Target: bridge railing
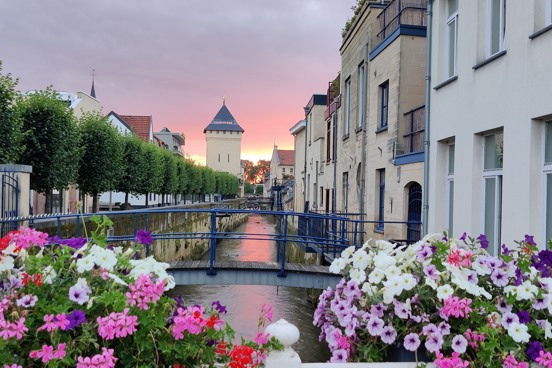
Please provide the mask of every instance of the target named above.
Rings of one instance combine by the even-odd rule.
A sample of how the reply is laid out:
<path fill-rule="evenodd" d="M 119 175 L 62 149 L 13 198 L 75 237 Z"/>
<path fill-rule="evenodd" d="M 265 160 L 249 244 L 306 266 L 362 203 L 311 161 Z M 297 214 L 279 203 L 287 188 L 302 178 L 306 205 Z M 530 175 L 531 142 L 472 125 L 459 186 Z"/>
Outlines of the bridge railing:
<path fill-rule="evenodd" d="M 361 240 L 366 238 L 365 225 L 379 222 L 358 220 L 361 216 L 334 214 L 238 209 L 223 207 L 222 203 L 219 208 L 160 208 L 81 214 L 56 214 L 48 216 L 30 216 L 18 218 L 0 219 L 0 224 L 6 221 L 17 224 L 17 227 L 28 226 L 65 239 L 73 237 L 88 237 L 87 229 L 94 229 L 95 227 L 91 220 L 94 215 L 106 215 L 114 222 L 114 226 L 108 235 L 108 242 L 122 242 L 135 240 L 138 230 L 152 231 L 153 245 L 155 248 L 155 240 L 170 239 L 200 239 L 209 243 L 210 249 L 210 272 L 215 273 L 214 266 L 216 255 L 216 243 L 222 239 L 247 239 L 273 242 L 277 248 L 277 262 L 281 264 L 280 275 L 285 276 L 286 249 L 292 241 L 307 251 L 320 253 L 329 261 L 335 258 L 347 247 L 351 245 L 362 246 Z M 257 214 L 271 216 L 275 219 L 276 231 L 262 234 L 224 231 L 216 227 L 218 217 L 230 216 L 236 214 Z M 197 221 L 198 219 L 210 225 L 204 227 L 205 231 L 183 232 L 171 231 L 172 225 L 185 223 L 189 221 Z M 290 223 L 298 224 L 298 230 L 291 230 Z M 388 221 L 385 223 L 408 223 L 399 221 Z M 147 256 L 151 249 L 148 245 L 145 250 Z"/>

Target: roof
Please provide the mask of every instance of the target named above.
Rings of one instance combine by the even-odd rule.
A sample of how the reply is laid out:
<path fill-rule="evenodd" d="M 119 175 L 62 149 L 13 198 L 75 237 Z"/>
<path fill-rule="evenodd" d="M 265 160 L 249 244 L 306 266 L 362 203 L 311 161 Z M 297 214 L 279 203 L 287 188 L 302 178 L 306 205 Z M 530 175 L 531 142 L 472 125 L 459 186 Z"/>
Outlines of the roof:
<path fill-rule="evenodd" d="M 278 157 L 279 161 L 279 165 L 288 166 L 293 166 L 295 163 L 295 151 L 293 150 L 283 150 L 277 149 L 279 150 L 276 150 Z"/>
<path fill-rule="evenodd" d="M 204 133 L 209 130 L 212 131 L 218 130 L 219 131 L 230 131 L 245 132 L 238 124 L 226 106 L 224 102 L 222 106 L 210 124 L 204 129 Z"/>
<path fill-rule="evenodd" d="M 124 122 L 133 129 L 136 134 L 142 139 L 149 142 L 150 132 L 151 127 L 152 123 L 152 116 L 124 115 L 120 115 L 116 114 L 116 116 L 120 118 Z"/>

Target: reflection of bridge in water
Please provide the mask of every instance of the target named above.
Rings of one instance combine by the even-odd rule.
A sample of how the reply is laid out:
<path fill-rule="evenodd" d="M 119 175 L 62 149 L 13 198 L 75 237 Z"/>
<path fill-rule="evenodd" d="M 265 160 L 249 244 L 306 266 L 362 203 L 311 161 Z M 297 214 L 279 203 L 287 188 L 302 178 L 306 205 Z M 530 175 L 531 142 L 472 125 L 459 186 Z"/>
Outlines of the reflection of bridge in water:
<path fill-rule="evenodd" d="M 291 263 L 287 262 L 286 251 L 291 242 L 307 253 L 317 253 L 321 263 L 328 263 L 340 254 L 342 250 L 353 244 L 360 246 L 365 237 L 362 230 L 368 221 L 360 221 L 344 215 L 289 212 L 224 208 L 197 209 L 167 208 L 154 209 L 108 212 L 99 213 L 107 216 L 118 224 L 126 224 L 126 230 L 117 228 L 108 238 L 109 242 L 133 241 L 139 229 L 151 230 L 154 243 L 146 248 L 146 256 L 155 245 L 155 240 L 170 239 L 198 239 L 209 244 L 209 260 L 201 261 L 170 261 L 170 272 L 175 278 L 177 284 L 262 285 L 288 286 L 323 289 L 329 286 L 335 286 L 341 277 L 329 272 L 329 266 Z M 217 242 L 222 239 L 244 239 L 272 243 L 276 248 L 276 262 L 222 261 L 216 259 L 216 250 Z M 10 224 L 16 228 L 22 225 L 27 225 L 50 233 L 65 238 L 82 236 L 83 223 L 87 223 L 94 214 L 71 214 L 51 216 L 31 217 L 23 219 L 10 219 Z M 256 214 L 273 217 L 276 224 L 274 233 L 262 233 L 226 232 L 216 228 L 218 219 L 230 216 Z M 169 231 L 170 226 L 158 226 L 159 216 L 163 216 L 173 222 L 184 222 L 192 214 L 202 214 L 205 218 L 207 231 L 191 232 L 181 232 Z"/>

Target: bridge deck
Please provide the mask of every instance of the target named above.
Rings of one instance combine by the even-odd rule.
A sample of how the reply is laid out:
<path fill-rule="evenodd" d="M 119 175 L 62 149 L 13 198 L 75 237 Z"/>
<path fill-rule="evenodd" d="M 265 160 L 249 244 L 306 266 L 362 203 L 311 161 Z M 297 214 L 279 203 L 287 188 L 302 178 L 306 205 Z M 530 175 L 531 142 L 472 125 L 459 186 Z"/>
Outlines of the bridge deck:
<path fill-rule="evenodd" d="M 286 286 L 325 289 L 329 286 L 334 287 L 340 280 L 342 276 L 331 273 L 328 266 L 285 263 L 285 275 L 280 274 L 282 264 L 275 262 L 231 261 L 215 261 L 213 267 L 217 275 L 208 275 L 209 261 L 180 261 L 170 262 L 168 273 L 174 276 L 177 285 L 197 284 L 218 285 L 231 285 L 235 284 L 248 285 L 263 285 Z"/>

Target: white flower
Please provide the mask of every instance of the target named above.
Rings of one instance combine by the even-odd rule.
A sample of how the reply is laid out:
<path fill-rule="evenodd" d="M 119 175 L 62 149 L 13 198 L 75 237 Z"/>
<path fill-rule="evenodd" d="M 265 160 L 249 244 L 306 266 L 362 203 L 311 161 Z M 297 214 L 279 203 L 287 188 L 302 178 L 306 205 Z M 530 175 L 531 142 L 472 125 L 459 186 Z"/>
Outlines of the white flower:
<path fill-rule="evenodd" d="M 335 258 L 332 262 L 329 268 L 329 271 L 333 273 L 338 274 L 344 269 L 347 263 L 346 262 L 343 258 Z"/>
<path fill-rule="evenodd" d="M 117 259 L 114 253 L 110 250 L 102 248 L 100 248 L 96 250 L 95 255 L 95 264 L 99 266 L 99 267 L 103 269 L 107 269 L 108 271 L 112 271 L 117 262 Z"/>
<path fill-rule="evenodd" d="M 79 273 L 83 273 L 92 270 L 95 264 L 93 255 L 90 254 L 86 256 L 77 260 L 77 272 Z"/>
<path fill-rule="evenodd" d="M 454 290 L 452 288 L 449 284 L 444 284 L 446 285 L 439 286 L 437 289 L 437 298 L 441 300 L 445 300 L 446 299 L 454 294 Z"/>
<path fill-rule="evenodd" d="M 370 262 L 370 259 L 366 251 L 362 249 L 358 249 L 352 256 L 352 261 L 353 267 L 363 270 L 367 268 Z"/>
<path fill-rule="evenodd" d="M 361 291 L 367 296 L 373 296 L 377 291 L 375 287 L 369 282 L 365 282 L 362 286 Z"/>
<path fill-rule="evenodd" d="M 173 276 L 169 276 L 164 279 L 165 281 L 165 285 L 164 290 L 167 291 L 175 287 L 175 280 Z"/>
<path fill-rule="evenodd" d="M 385 276 L 385 273 L 381 270 L 377 268 L 370 273 L 368 278 L 371 283 L 374 284 L 378 284 L 382 281 Z"/>
<path fill-rule="evenodd" d="M 523 300 L 530 300 L 534 298 L 537 294 L 539 289 L 528 280 L 527 280 L 522 283 L 522 284 L 518 286 L 516 300 L 520 301 Z"/>
<path fill-rule="evenodd" d="M 84 254 L 84 253 L 88 248 L 89 244 L 87 243 L 84 244 L 84 245 L 75 251 L 71 257 L 73 258 L 77 258 L 79 255 Z"/>
<path fill-rule="evenodd" d="M 417 282 L 413 275 L 409 273 L 405 273 L 400 276 L 401 283 L 404 290 L 410 290 L 414 288 L 416 286 Z"/>
<path fill-rule="evenodd" d="M 545 332 L 545 338 L 548 339 L 552 338 L 552 325 L 548 320 L 544 320 L 544 326 L 543 328 Z"/>
<path fill-rule="evenodd" d="M 119 246 L 115 246 L 117 247 L 113 247 L 113 252 L 117 255 L 122 255 L 123 253 L 123 247 Z"/>
<path fill-rule="evenodd" d="M 552 278 L 548 277 L 544 277 L 537 280 L 542 286 L 543 290 L 548 291 L 552 291 L 551 289 L 552 287 Z"/>
<path fill-rule="evenodd" d="M 48 265 L 43 271 L 42 273 L 43 277 L 43 283 L 48 284 L 52 284 L 52 283 L 55 279 L 57 277 L 57 273 L 55 269 L 50 265 Z"/>
<path fill-rule="evenodd" d="M 384 294 L 383 292 L 384 299 L 384 303 L 388 304 L 392 302 L 394 296 L 402 294 L 403 288 L 400 276 L 396 276 L 394 277 L 389 279 L 383 283 L 384 287 Z"/>
<path fill-rule="evenodd" d="M 516 343 L 525 343 L 529 342 L 530 337 L 531 337 L 529 333 L 528 334 L 528 329 L 527 325 L 514 322 L 513 322 L 508 329 L 508 333 Z"/>
<path fill-rule="evenodd" d="M 385 270 L 385 274 L 388 280 L 394 277 L 399 277 L 402 273 L 401 269 L 400 269 L 395 265 L 389 265 Z"/>
<path fill-rule="evenodd" d="M 354 281 L 358 284 L 359 284 L 363 283 L 366 279 L 366 274 L 364 270 L 362 269 L 355 268 L 351 268 L 349 272 L 350 279 Z"/>
<path fill-rule="evenodd" d="M 437 285 L 436 281 L 428 277 L 425 277 L 425 284 L 432 288 L 433 290 L 437 289 Z"/>
<path fill-rule="evenodd" d="M 0 272 L 2 272 L 13 269 L 14 265 L 14 260 L 11 256 L 7 255 L 3 255 L 5 256 L 0 256 Z"/>
<path fill-rule="evenodd" d="M 386 251 L 393 251 L 396 245 L 385 240 L 377 240 L 376 243 L 376 247 L 379 249 Z"/>
<path fill-rule="evenodd" d="M 128 284 L 117 275 L 112 273 L 108 273 L 107 276 L 112 279 L 117 283 L 126 286 L 128 286 Z"/>
<path fill-rule="evenodd" d="M 383 270 L 385 270 L 387 267 L 391 265 L 395 265 L 396 260 L 395 259 L 395 258 L 386 253 L 383 252 L 379 252 L 374 258 L 374 266 Z"/>
<path fill-rule="evenodd" d="M 340 256 L 346 260 L 352 256 L 356 249 L 355 246 L 350 246 L 343 250 Z"/>

